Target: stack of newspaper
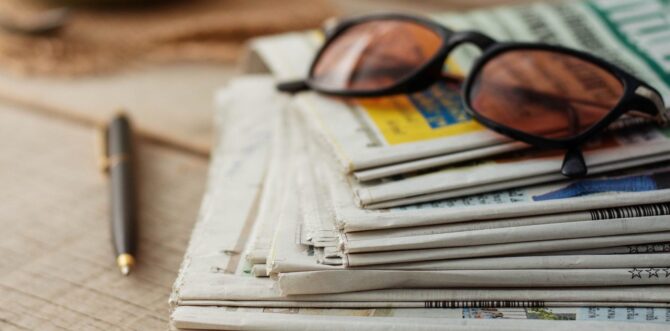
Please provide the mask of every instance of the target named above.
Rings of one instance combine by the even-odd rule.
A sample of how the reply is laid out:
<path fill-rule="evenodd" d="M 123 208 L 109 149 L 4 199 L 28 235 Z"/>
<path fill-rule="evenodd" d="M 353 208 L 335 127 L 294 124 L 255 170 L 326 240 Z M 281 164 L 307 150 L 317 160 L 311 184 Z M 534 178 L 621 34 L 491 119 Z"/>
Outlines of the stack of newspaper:
<path fill-rule="evenodd" d="M 284 79 L 302 74 L 318 44 L 318 33 L 302 33 L 257 40 L 250 67 L 260 68 L 260 58 L 276 77 L 257 75 L 237 79 L 217 95 L 219 137 L 212 158 L 209 186 L 171 299 L 173 327 L 184 329 L 322 329 L 326 330 L 451 329 L 630 329 L 628 322 L 659 322 L 635 324 L 640 329 L 664 329 L 670 319 L 670 130 L 649 125 L 619 125 L 589 144 L 585 154 L 591 177 L 569 181 L 559 175 L 561 153 L 539 152 L 495 134 L 474 123 L 461 108 L 458 91 L 440 84 L 414 95 L 350 102 L 304 93 L 293 97 L 274 91 L 275 78 Z M 655 62 L 653 43 L 633 43 L 642 32 L 627 24 L 640 15 L 667 9 L 665 2 L 644 0 L 634 11 L 599 1 L 515 7 L 436 17 L 460 30 L 473 25 L 504 40 L 512 37 L 543 38 L 581 48 L 599 44 L 604 48 L 592 50 L 604 56 L 612 56 L 670 96 L 666 73 Z M 466 66 L 466 59 L 449 65 Z"/>

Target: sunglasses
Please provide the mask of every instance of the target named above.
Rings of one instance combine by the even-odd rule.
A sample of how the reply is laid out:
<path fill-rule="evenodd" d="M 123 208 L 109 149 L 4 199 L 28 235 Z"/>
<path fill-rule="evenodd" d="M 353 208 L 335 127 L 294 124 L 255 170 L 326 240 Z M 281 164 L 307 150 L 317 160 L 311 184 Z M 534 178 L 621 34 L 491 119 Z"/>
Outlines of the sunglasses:
<path fill-rule="evenodd" d="M 564 47 L 538 43 L 499 42 L 481 33 L 473 31 L 454 32 L 432 21 L 418 17 L 399 15 L 374 15 L 344 21 L 327 33 L 326 41 L 316 55 L 305 80 L 278 83 L 277 88 L 281 91 L 294 93 L 306 90 L 312 90 L 328 95 L 343 97 L 374 97 L 417 92 L 425 89 L 440 80 L 455 78 L 444 73 L 445 61 L 456 47 L 467 44 L 476 46 L 482 53 L 473 65 L 461 86 L 464 106 L 479 123 L 501 134 L 540 148 L 566 149 L 561 171 L 567 177 L 581 177 L 588 173 L 580 146 L 622 117 L 639 116 L 663 125 L 669 121 L 662 98 L 656 89 L 616 66 L 590 54 Z"/>

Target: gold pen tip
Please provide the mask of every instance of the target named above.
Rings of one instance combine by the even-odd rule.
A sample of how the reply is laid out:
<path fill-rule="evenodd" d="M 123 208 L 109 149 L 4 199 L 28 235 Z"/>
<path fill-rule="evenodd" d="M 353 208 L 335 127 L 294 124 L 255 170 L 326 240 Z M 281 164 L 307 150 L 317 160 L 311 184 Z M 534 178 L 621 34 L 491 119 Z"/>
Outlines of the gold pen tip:
<path fill-rule="evenodd" d="M 131 267 L 134 265 L 135 261 L 132 255 L 128 254 L 122 254 L 117 257 L 117 264 L 122 274 L 125 276 L 129 275 Z"/>

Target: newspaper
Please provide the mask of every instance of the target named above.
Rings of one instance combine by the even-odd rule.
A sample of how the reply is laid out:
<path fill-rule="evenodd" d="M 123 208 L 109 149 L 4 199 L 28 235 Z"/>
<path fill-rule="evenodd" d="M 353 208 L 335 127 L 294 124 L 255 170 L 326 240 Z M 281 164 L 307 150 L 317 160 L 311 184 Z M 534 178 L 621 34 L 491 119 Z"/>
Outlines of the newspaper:
<path fill-rule="evenodd" d="M 664 184 L 646 186 L 652 190 L 639 189 L 636 193 L 617 185 L 627 183 L 626 176 L 620 177 L 581 180 L 573 183 L 563 182 L 510 189 L 501 191 L 402 207 L 377 210 L 364 210 L 357 206 L 345 182 L 334 174 L 326 172 L 333 202 L 337 228 L 346 233 L 352 232 L 468 222 L 504 219 L 575 212 L 586 212 L 600 209 L 668 202 L 670 189 L 663 188 Z M 637 177 L 633 175 L 628 180 L 634 181 Z M 639 174 L 642 178 L 649 175 Z M 597 184 L 615 184 L 610 186 Z"/>
<path fill-rule="evenodd" d="M 466 132 L 442 137 L 398 144 L 388 145 L 382 142 L 381 138 L 363 112 L 365 108 L 357 104 L 344 103 L 340 100 L 334 100 L 310 92 L 297 95 L 295 99 L 297 107 L 309 121 L 311 129 L 310 134 L 315 140 L 334 153 L 334 157 L 342 167 L 342 171 L 346 173 L 356 170 L 364 169 L 454 153 L 463 152 L 448 159 L 440 159 L 437 165 L 446 164 L 475 159 L 482 156 L 525 147 L 481 126 L 469 118 L 459 101 L 453 101 L 449 104 L 441 104 L 423 105 L 428 112 L 433 107 L 441 107 L 452 115 L 455 128 L 446 131 Z M 392 108 L 384 104 L 395 98 L 411 98 L 412 95 L 386 98 L 383 106 L 369 107 L 384 117 L 399 117 L 406 116 L 408 111 L 415 111 L 413 104 L 408 101 L 398 101 L 403 108 L 394 103 Z M 435 86 L 430 92 L 443 94 L 448 91 L 450 96 L 431 95 L 431 99 L 440 100 L 459 98 L 459 90 L 444 90 Z M 491 149 L 473 154 L 471 150 L 500 144 L 507 146 L 499 149 Z M 435 167 L 434 162 L 430 164 L 416 164 L 425 166 Z M 427 132 L 432 132 L 429 126 L 425 124 Z M 413 167 L 409 170 L 418 170 L 422 168 Z"/>
<path fill-rule="evenodd" d="M 586 251 L 582 250 L 578 250 L 562 251 L 561 254 L 570 254 L 574 255 L 591 254 L 637 254 L 660 253 L 666 253 L 670 252 L 670 242 L 656 242 L 658 243 L 653 243 L 638 245 L 617 246 L 599 249 L 593 249 Z"/>
<path fill-rule="evenodd" d="M 366 209 L 380 209 L 417 204 L 427 202 L 498 191 L 510 188 L 528 186 L 566 180 L 565 176 L 559 173 L 549 173 L 544 175 L 522 178 L 469 187 L 446 191 L 425 194 L 409 197 L 368 204 Z M 601 165 L 597 165 L 589 168 L 589 175 L 594 176 L 608 173 L 618 169 L 639 168 L 647 168 L 653 166 L 653 164 L 666 161 L 668 158 L 666 154 L 659 154 L 648 157 L 643 157 L 612 163 Z"/>
<path fill-rule="evenodd" d="M 611 240 L 620 238 L 615 235 L 624 235 L 626 242 L 633 244 L 647 243 L 646 239 L 657 237 L 629 236 L 636 233 L 668 231 L 664 217 L 654 216 L 667 214 L 667 209 L 663 204 L 656 206 L 631 206 L 627 208 L 620 207 L 610 210 L 592 210 L 588 212 L 569 213 L 560 215 L 549 215 L 488 221 L 490 230 L 465 232 L 469 223 L 438 225 L 444 227 L 452 226 L 460 227 L 459 232 L 449 231 L 445 234 L 429 234 L 425 236 L 385 236 L 382 229 L 382 235 L 368 235 L 367 239 L 348 241 L 349 236 L 365 236 L 368 231 L 345 233 L 341 235 L 344 252 L 338 251 L 333 252 L 323 251 L 319 257 L 319 250 L 312 251 L 313 257 L 304 254 L 312 249 L 307 245 L 298 245 L 296 240 L 279 241 L 278 245 L 288 245 L 276 250 L 287 255 L 272 265 L 271 273 L 289 272 L 330 269 L 334 266 L 344 265 L 351 267 L 358 265 L 347 261 L 360 261 L 360 257 L 370 258 L 376 256 L 371 254 L 363 255 L 355 253 L 396 250 L 410 250 L 433 247 L 451 247 L 524 241 L 533 243 L 516 247 L 502 247 L 516 254 L 523 253 L 522 248 L 529 248 L 529 252 L 549 252 L 553 250 L 565 250 L 573 247 L 555 240 L 561 238 L 569 239 L 584 238 L 575 248 L 595 248 L 621 245 Z M 327 167 L 313 164 L 304 167 L 297 172 L 303 177 L 313 169 L 322 170 L 316 177 L 333 180 L 325 186 L 340 184 L 340 196 L 347 197 L 346 186 L 336 178 L 341 176 Z M 461 256 L 465 248 L 461 247 L 452 253 L 456 253 L 456 257 L 445 258 L 488 256 L 496 246 L 488 246 L 484 249 L 480 249 L 469 252 L 472 256 Z M 548 193 L 559 190 L 567 184 L 555 185 L 551 187 L 534 188 L 537 196 L 544 196 Z M 293 226 L 283 227 L 283 232 L 278 232 L 278 238 L 291 238 Z M 414 250 L 397 254 L 398 259 L 388 263 L 401 263 L 410 261 L 400 260 L 408 254 L 414 259 Z M 338 233 L 333 233 L 335 224 L 320 229 L 332 239 Z M 576 226 L 567 227 L 563 224 L 550 224 L 559 222 L 575 222 Z M 411 232 L 414 228 L 401 228 L 387 231 Z M 600 221 L 609 218 L 620 218 L 610 223 Z M 302 187 L 297 191 L 310 192 L 315 190 Z M 321 160 L 317 153 L 309 157 L 313 160 Z M 407 213 L 407 219 L 413 219 L 415 213 Z M 312 213 L 315 218 L 329 217 L 330 215 L 322 216 Z M 607 240 L 596 237 L 616 236 Z M 639 226 L 631 225 L 640 220 Z M 387 210 L 379 215 L 390 214 Z M 553 242 L 538 242 L 553 239 Z M 613 198 L 611 194 L 607 196 L 607 200 Z M 481 226 L 480 221 L 473 224 Z M 501 225 L 492 225 L 499 221 Z M 656 225 L 648 227 L 647 223 Z M 302 157 L 296 154 L 295 159 Z M 511 226 L 523 226 L 515 228 Z"/>
<path fill-rule="evenodd" d="M 351 267 L 358 265 L 347 261 L 358 261 L 361 256 L 368 258 L 375 255 L 361 255 L 356 253 L 378 250 L 411 250 L 397 255 L 398 259 L 413 253 L 415 249 L 420 248 L 445 246 L 466 246 L 499 242 L 535 241 L 520 247 L 502 247 L 516 254 L 524 253 L 522 249 L 530 247 L 529 252 L 545 252 L 555 250 L 616 246 L 622 243 L 644 243 L 656 241 L 656 237 L 630 236 L 637 231 L 644 232 L 655 232 L 667 230 L 667 225 L 663 216 L 651 216 L 668 213 L 664 203 L 657 206 L 635 206 L 610 210 L 596 210 L 589 212 L 538 217 L 537 224 L 550 223 L 542 226 L 527 226 L 532 220 L 524 226 L 481 231 L 461 232 L 449 232 L 447 238 L 431 238 L 439 235 L 408 237 L 389 237 L 381 236 L 364 240 L 352 241 L 344 255 L 323 256 L 328 252 L 319 253 L 318 246 L 298 238 L 305 223 L 300 216 L 301 211 L 296 199 L 287 199 L 286 209 L 290 211 L 281 214 L 282 220 L 276 234 L 272 260 L 267 263 L 271 273 L 281 273 L 314 270 L 329 270 L 341 268 L 342 264 Z M 339 175 L 327 167 L 309 163 L 310 160 L 320 160 L 319 156 L 304 153 L 305 147 L 301 145 L 291 158 L 298 166 L 296 178 L 309 178 L 308 174 L 322 178 Z M 286 196 L 300 196 L 302 201 L 316 198 L 312 195 L 319 190 L 294 183 L 295 192 Z M 492 253 L 497 246 L 488 246 L 484 249 L 478 247 L 466 253 L 475 256 L 485 256 Z M 536 242 L 540 240 L 563 238 L 570 239 L 586 237 L 576 246 L 570 241 L 561 246 L 562 241 L 546 242 Z M 330 214 L 323 216 L 311 211 L 308 217 L 317 219 L 328 218 Z M 551 222 L 574 222 L 577 227 L 567 227 L 563 224 L 550 224 Z M 612 223 L 601 226 L 600 222 L 609 218 L 615 218 Z M 457 247 L 456 254 L 462 254 L 467 251 L 467 247 Z M 615 236 L 607 240 L 593 237 L 606 235 Z M 626 241 L 618 242 L 617 234 L 623 234 Z M 306 180 L 298 180 L 295 182 L 310 183 L 314 186 L 314 181 Z M 332 228 L 320 228 L 325 232 L 334 230 L 334 224 Z M 365 235 L 365 232 L 355 232 L 350 235 Z M 290 127 L 288 131 L 298 132 L 298 128 Z M 364 245 L 375 241 L 379 246 Z M 395 260 L 388 263 L 402 263 L 407 261 Z M 641 221 L 638 226 L 631 226 L 636 221 Z M 415 240 L 408 244 L 407 239 Z M 319 173 L 312 173 L 314 168 Z M 601 221 L 594 221 L 599 216 Z M 451 224 L 456 226 L 468 224 Z M 322 211 L 328 208 L 317 208 Z M 343 234 L 345 238 L 350 234 Z"/>
<path fill-rule="evenodd" d="M 663 317 L 657 310 L 645 315 L 648 311 L 632 309 L 630 318 L 624 308 L 607 310 L 541 309 L 474 309 L 446 311 L 409 309 L 399 310 L 384 309 L 362 310 L 346 310 L 342 309 L 325 311 L 314 309 L 263 309 L 216 307 L 183 307 L 175 310 L 171 317 L 177 327 L 187 329 L 281 330 L 296 330 L 315 329 L 327 331 L 352 330 L 370 331 L 385 330 L 480 330 L 485 329 L 508 330 L 575 330 L 628 330 L 632 327 L 638 330 L 664 330 L 668 325 L 649 323 L 633 323 L 637 321 L 646 321 L 650 318 Z M 631 321 L 623 324 L 619 321 Z M 519 323 L 520 318 L 525 321 Z"/>
<path fill-rule="evenodd" d="M 342 261 L 338 258 L 336 262 L 324 263 L 318 259 L 315 246 L 310 246 L 302 243 L 301 240 L 302 233 L 301 228 L 304 224 L 303 218 L 300 214 L 301 210 L 296 197 L 300 197 L 300 188 L 297 184 L 297 180 L 290 181 L 288 185 L 289 189 L 283 198 L 282 209 L 278 214 L 279 220 L 279 225 L 275 234 L 271 251 L 267 261 L 268 271 L 271 274 L 282 272 L 309 270 L 325 270 L 342 268 Z M 294 155 L 297 156 L 293 159 L 297 164 L 304 160 L 305 156 Z"/>
<path fill-rule="evenodd" d="M 645 204 L 667 202 L 667 189 L 663 189 L 663 184 L 657 185 L 657 190 L 641 192 L 592 192 L 574 191 L 578 196 L 552 200 L 537 198 L 550 192 L 568 188 L 568 183 L 559 183 L 519 188 L 490 193 L 409 206 L 405 207 L 380 210 L 364 210 L 357 206 L 351 195 L 349 186 L 341 175 L 334 170 L 325 172 L 321 178 L 328 180 L 328 186 L 332 201 L 332 208 L 335 215 L 337 228 L 346 233 L 352 232 L 407 227 L 499 219 L 506 219 L 537 215 L 543 215 Z M 319 155 L 315 159 L 328 159 Z"/>
<path fill-rule="evenodd" d="M 665 253 L 633 254 L 615 254 L 608 251 L 608 255 L 560 255 L 538 256 L 519 256 L 487 258 L 459 259 L 384 265 L 376 265 L 373 269 L 382 270 L 491 270 L 524 269 L 600 269 L 633 267 L 638 268 L 648 268 L 668 264 L 670 254 Z"/>
<path fill-rule="evenodd" d="M 341 247 L 347 248 L 351 247 L 352 252 L 364 251 L 366 247 L 373 247 L 378 244 L 381 249 L 386 250 L 394 249 L 395 244 L 403 245 L 410 244 L 409 240 L 421 245 L 436 245 L 437 234 L 452 233 L 448 240 L 452 246 L 463 245 L 464 242 L 470 242 L 469 245 L 484 243 L 475 241 L 479 233 L 491 239 L 498 237 L 505 237 L 507 241 L 515 237 L 528 241 L 541 239 L 541 237 L 529 237 L 529 232 L 524 232 L 523 227 L 517 234 L 512 227 L 558 223 L 603 220 L 615 218 L 631 218 L 663 215 L 667 215 L 670 211 L 667 203 L 661 203 L 576 212 L 525 217 L 515 217 L 504 219 L 441 224 L 428 226 L 395 228 L 378 230 L 339 233 L 332 222 L 333 215 L 328 211 L 327 215 L 314 218 L 330 218 L 331 224 L 321 221 L 320 233 L 328 238 L 328 244 L 333 244 L 334 238 L 339 236 Z M 603 234 L 615 224 L 605 224 L 603 228 L 594 223 L 577 223 L 579 229 L 571 232 L 584 238 L 597 233 Z M 327 178 L 331 176 L 336 176 L 325 167 L 311 165 L 305 169 L 298 171 L 304 175 L 313 169 L 323 170 L 316 176 L 320 178 Z M 562 225 L 554 225 L 559 232 L 536 232 L 540 234 L 558 237 L 563 232 L 572 230 L 562 229 Z M 488 229 L 500 229 L 496 231 L 490 231 L 452 234 L 455 232 L 483 230 Z M 588 225 L 597 232 L 585 232 L 583 227 Z M 475 207 L 477 201 L 463 203 Z M 400 249 L 415 248 L 421 248 L 418 246 L 405 246 Z M 406 218 L 411 219 L 415 214 L 408 212 Z M 328 206 L 321 206 L 319 210 L 329 210 Z M 312 159 L 320 159 L 318 155 L 312 155 Z M 455 236 L 461 237 L 462 241 L 454 240 Z M 555 187 L 544 192 L 551 192 L 559 187 Z M 506 231 L 509 235 L 496 236 Z M 637 231 L 645 231 L 641 225 Z M 342 195 L 346 200 L 347 195 L 345 191 Z"/>
<path fill-rule="evenodd" d="M 543 224 L 564 223 L 582 221 L 603 220 L 626 217 L 639 217 L 663 215 L 670 215 L 670 203 L 660 203 L 658 204 L 648 204 L 635 206 L 617 207 L 604 209 L 556 214 L 484 221 L 477 221 L 457 223 L 452 223 L 426 226 L 397 228 L 356 232 L 342 233 L 340 238 L 343 245 L 347 242 L 363 240 L 370 240 L 384 238 L 392 240 L 395 237 L 402 237 L 428 235 L 464 231 L 504 228 L 510 227 Z"/>
<path fill-rule="evenodd" d="M 519 186 L 517 182 L 540 176 L 553 175 L 546 179 L 552 180 L 561 179 L 558 171 L 561 167 L 564 151 L 549 152 L 525 154 L 485 161 L 478 165 L 468 165 L 380 183 L 360 184 L 353 183 L 357 204 L 368 207 L 372 204 L 386 202 L 386 206 L 405 205 L 406 201 L 390 203 L 399 199 L 428 195 L 433 193 L 448 192 L 454 197 L 463 196 L 463 188 L 468 193 L 486 193 L 492 189 L 483 185 L 497 185 L 493 190 L 499 190 Z M 621 161 L 632 160 L 640 161 L 649 157 L 658 157 L 667 160 L 670 150 L 670 129 L 658 129 L 651 127 L 644 130 L 640 127 L 615 134 L 601 136 L 599 140 L 591 142 L 584 152 L 585 161 L 588 166 L 608 166 L 609 171 L 620 169 L 627 164 Z M 657 162 L 659 158 L 651 158 L 652 162 Z M 484 187 L 473 192 L 478 187 Z"/>
<path fill-rule="evenodd" d="M 332 297 L 320 295 L 317 297 L 302 297 L 299 302 L 289 302 L 285 301 L 272 303 L 265 301 L 246 301 L 251 297 L 257 299 L 269 300 L 275 295 L 275 300 L 279 298 L 282 300 L 296 300 L 296 297 L 282 297 L 278 294 L 270 291 L 271 286 L 258 284 L 255 288 L 250 286 L 250 282 L 229 281 L 225 289 L 221 288 L 226 282 L 220 278 L 215 282 L 213 278 L 206 282 L 202 280 L 197 283 L 211 286 L 199 295 L 211 298 L 218 296 L 236 299 L 238 300 L 231 302 L 225 302 L 229 305 L 261 305 L 265 306 L 270 305 L 281 307 L 291 306 L 298 307 L 312 306 L 319 307 L 326 305 L 330 306 L 332 302 L 324 303 L 324 300 L 335 300 Z M 377 305 L 392 306 L 411 306 L 412 302 L 376 302 L 378 303 L 358 301 L 347 303 L 348 302 L 338 302 L 337 306 L 363 306 L 368 305 L 373 306 Z M 380 298 L 375 294 L 363 292 L 358 292 L 352 297 L 341 297 L 340 300 L 360 300 L 369 296 Z M 478 295 L 501 295 L 495 291 L 492 292 L 480 291 Z M 590 295 L 597 294 L 600 290 L 584 289 L 584 294 L 591 293 Z M 556 294 L 550 290 L 542 291 L 543 295 L 547 295 L 552 296 Z M 191 293 L 185 293 L 186 299 L 195 294 Z M 567 303 L 552 303 L 552 305 L 559 305 Z M 432 289 L 429 293 L 439 293 Z M 305 300 L 320 300 L 319 302 L 309 301 Z M 277 234 L 282 238 L 286 238 L 281 234 Z M 468 290 L 463 294 L 469 295 Z M 622 292 L 616 292 L 620 295 L 626 291 Z M 289 239 L 288 242 L 297 242 Z M 185 300 L 188 301 L 197 301 L 195 300 Z M 646 306 L 651 305 L 655 304 L 646 304 Z M 650 300 L 654 297 L 648 297 Z M 412 293 L 415 293 L 413 289 Z"/>
<path fill-rule="evenodd" d="M 278 223 L 278 219 L 274 214 L 277 208 L 277 199 L 261 199 L 256 219 L 259 224 L 255 229 L 251 237 L 250 249 L 245 256 L 246 261 L 254 266 L 252 272 L 256 275 L 266 275 L 265 270 L 259 265 L 265 265 L 272 243 L 272 237 Z M 287 147 L 282 139 L 284 126 L 281 111 L 277 111 L 275 124 L 273 129 L 271 149 L 271 154 L 267 174 L 264 181 L 261 196 L 281 196 L 284 191 L 285 184 L 280 174 L 287 172 Z"/>
<path fill-rule="evenodd" d="M 397 270 L 315 271 L 279 274 L 278 283 L 283 295 L 340 293 L 380 289 L 403 288 L 442 288 L 475 287 L 479 288 L 524 287 L 558 287 L 648 285 L 670 285 L 670 266 L 665 266 L 666 263 L 646 268 L 588 269 L 563 269 L 469 270 L 445 270 L 433 271 Z"/>
<path fill-rule="evenodd" d="M 598 237 L 572 238 L 583 236 L 583 228 L 576 229 L 570 226 L 552 224 L 557 231 L 573 232 L 572 236 L 566 236 L 566 240 L 550 240 L 503 244 L 457 247 L 446 249 L 416 249 L 416 247 L 396 247 L 392 249 L 406 249 L 401 251 L 373 253 L 355 253 L 349 252 L 330 259 L 319 259 L 316 248 L 301 244 L 298 238 L 293 238 L 298 234 L 295 228 L 300 226 L 298 218 L 293 215 L 284 221 L 277 232 L 275 244 L 275 255 L 281 257 L 271 263 L 271 273 L 280 273 L 316 270 L 330 270 L 339 268 L 343 265 L 347 267 L 370 266 L 376 267 L 380 264 L 403 263 L 417 261 L 470 258 L 474 257 L 538 253 L 555 251 L 618 246 L 628 244 L 642 244 L 666 241 L 670 239 L 669 232 L 657 232 L 639 235 L 631 234 L 630 227 L 624 225 L 619 232 L 625 234 Z M 608 212 L 635 215 L 630 210 L 647 210 L 653 214 L 654 207 L 637 206 L 629 209 L 622 209 L 594 211 L 592 216 L 597 215 L 612 217 Z M 503 228 L 504 232 L 502 236 L 488 233 L 493 241 L 502 239 L 507 241 L 509 236 L 525 239 L 523 232 L 517 233 L 518 229 L 523 227 Z M 649 223 L 659 223 L 661 227 L 665 226 L 667 216 L 656 216 L 650 218 L 641 217 L 636 220 L 648 219 Z M 456 245 L 470 245 L 467 236 L 462 236 L 463 241 L 452 243 Z M 624 224 L 628 222 L 635 222 L 636 218 L 628 219 L 619 219 Z M 382 238 L 378 242 L 387 241 L 394 244 L 393 238 Z M 543 235 L 555 235 L 551 230 Z M 460 235 L 465 232 L 446 233 Z M 418 245 L 425 245 L 419 238 Z M 598 231 L 601 231 L 601 227 L 592 227 Z M 453 245 L 448 240 L 446 246 Z M 601 252 L 607 255 L 611 252 Z M 405 239 L 412 237 L 399 237 Z M 611 253 L 621 253 L 616 251 Z"/>
<path fill-rule="evenodd" d="M 414 172 L 425 169 L 435 169 L 441 166 L 460 163 L 471 160 L 474 160 L 525 149 L 528 146 L 522 142 L 514 142 L 483 147 L 461 152 L 457 152 L 449 154 L 400 163 L 352 172 L 352 177 L 359 181 L 368 181 L 390 177 Z M 633 117 L 616 121 L 609 129 L 613 131 L 644 125 L 639 119 Z M 600 169 L 596 166 L 589 169 L 589 173 L 593 174 L 598 172 L 609 171 Z M 638 164 L 646 164 L 642 162 Z"/>
<path fill-rule="evenodd" d="M 352 253 L 344 255 L 344 265 L 349 266 L 367 266 L 372 265 L 424 261 L 468 258 L 494 256 L 516 255 L 567 250 L 601 248 L 625 245 L 632 245 L 670 241 L 670 232 L 656 232 L 658 233 L 607 236 L 523 242 L 446 248 L 418 249 L 410 250 L 384 252 Z"/>
<path fill-rule="evenodd" d="M 182 291 L 188 292 L 189 288 L 198 285 L 190 279 L 199 278 L 201 273 L 208 275 L 213 271 L 224 273 L 235 273 L 251 229 L 246 219 L 255 214 L 269 153 L 270 146 L 267 142 L 271 135 L 273 125 L 272 114 L 282 108 L 283 97 L 270 93 L 263 93 L 272 88 L 272 81 L 266 77 L 249 77 L 249 78 L 232 82 L 229 90 L 225 90 L 217 96 L 217 108 L 226 110 L 217 112 L 216 121 L 219 126 L 227 129 L 220 131 L 211 162 L 207 191 L 203 199 L 199 219 L 194 230 L 198 235 L 193 237 L 187 251 L 178 277 L 175 283 L 171 301 L 178 301 Z M 256 88 L 256 95 L 261 99 L 266 98 L 265 104 L 270 114 L 245 111 L 251 101 L 235 97 L 235 92 L 239 90 L 250 90 Z M 243 136 L 244 140 L 235 140 Z M 226 219 L 235 220 L 227 223 Z"/>
<path fill-rule="evenodd" d="M 543 224 L 468 231 L 389 238 L 380 238 L 352 241 L 344 241 L 342 247 L 344 253 L 353 253 L 418 249 L 446 247 L 459 247 L 550 240 L 607 236 L 644 233 L 652 233 L 670 231 L 670 222 L 668 216 L 653 216 L 649 217 L 625 218 L 591 221 L 581 221 L 566 223 Z"/>
<path fill-rule="evenodd" d="M 267 85 L 269 81 L 256 78 L 245 81 L 234 81 L 231 85 L 230 98 L 219 98 L 230 108 L 236 104 L 240 109 L 217 113 L 217 121 L 224 129 L 213 155 L 209 186 L 196 227 L 171 299 L 173 310 L 171 320 L 174 327 L 186 329 L 214 329 L 303 328 L 338 329 L 343 326 L 387 327 L 382 318 L 392 318 L 392 324 L 400 326 L 402 330 L 426 326 L 432 330 L 435 324 L 427 318 L 440 318 L 440 326 L 464 323 L 483 328 L 499 327 L 485 321 L 474 322 L 470 319 L 497 318 L 551 319 L 559 317 L 570 321 L 572 327 L 593 328 L 606 326 L 628 328 L 630 324 L 614 323 L 622 321 L 666 322 L 667 298 L 670 293 L 669 286 L 625 286 L 614 289 L 601 287 L 576 288 L 508 289 L 403 289 L 320 295 L 283 296 L 271 278 L 255 278 L 251 273 L 262 272 L 262 262 L 246 263 L 242 256 L 250 256 L 255 251 L 260 252 L 267 242 L 267 224 L 273 224 L 274 218 L 283 207 L 278 199 L 286 195 L 284 181 L 289 177 L 285 171 L 275 171 L 275 158 L 287 155 L 261 148 L 251 148 L 255 141 L 265 140 L 272 125 L 265 111 L 276 110 L 263 103 L 247 101 L 243 103 L 232 101 L 252 92 L 255 99 L 263 99 L 266 95 L 258 89 L 259 84 Z M 516 330 L 526 328 L 567 328 L 560 322 L 549 321 L 545 324 L 519 324 L 516 320 L 510 327 Z M 241 124 L 258 121 L 262 113 L 268 125 L 250 127 Z M 291 240 L 300 244 L 302 234 L 292 231 Z M 654 324 L 644 323 L 641 328 L 654 329 Z M 585 322 L 603 319 L 611 322 Z M 258 185 L 263 177 L 266 185 Z M 443 308 L 438 310 L 424 309 L 431 307 Z M 477 306 L 492 308 L 473 308 Z"/>
<path fill-rule="evenodd" d="M 402 172 L 410 172 L 449 164 L 453 160 L 449 153 L 469 151 L 474 154 L 477 149 L 505 143 L 505 138 L 496 137 L 474 124 L 444 95 L 445 88 L 437 87 L 422 95 L 393 97 L 385 103 L 371 102 L 347 105 L 308 93 L 300 96 L 300 105 L 305 112 L 319 117 L 322 125 L 314 128 L 339 162 L 344 171 L 356 171 L 356 178 L 371 179 L 397 172 L 386 172 L 398 166 Z M 616 6 L 616 2 L 592 0 L 554 4 L 541 3 L 461 13 L 434 14 L 433 18 L 455 30 L 478 29 L 500 40 L 543 41 L 589 51 L 603 57 L 635 74 L 655 87 L 669 100 L 668 62 L 661 39 L 668 30 L 668 24 L 659 13 L 667 12 L 668 4 L 661 0 L 638 0 L 627 2 L 636 11 L 629 11 L 626 6 Z M 309 62 L 323 39 L 317 31 L 262 38 L 251 43 L 256 66 L 262 61 L 279 80 L 306 78 Z M 458 73 L 466 70 L 477 54 L 474 50 L 462 47 L 448 64 L 449 70 Z M 507 151 L 509 147 L 498 146 L 492 149 L 491 154 Z M 464 142 L 463 147 L 446 144 L 458 141 Z M 653 25 L 654 29 L 645 29 L 647 25 Z M 402 165 L 410 160 L 412 165 Z"/>
<path fill-rule="evenodd" d="M 272 259 L 262 258 L 263 252 L 278 249 L 274 243 L 268 248 L 268 233 L 283 231 L 291 235 L 279 236 L 294 244 L 289 248 L 298 249 L 316 241 L 304 237 L 319 227 L 311 227 L 309 231 L 296 231 L 296 225 L 308 221 L 301 217 L 291 218 L 291 207 L 298 199 L 284 199 L 290 195 L 299 196 L 299 192 L 289 191 L 310 184 L 309 180 L 290 173 L 293 162 L 277 161 L 286 165 L 277 166 L 276 159 L 292 159 L 293 154 L 268 150 L 273 134 L 275 120 L 286 108 L 282 106 L 286 100 L 274 94 L 271 80 L 266 77 L 252 77 L 233 81 L 227 91 L 218 98 L 219 108 L 225 110 L 217 112 L 217 121 L 222 129 L 212 156 L 209 184 L 195 228 L 170 300 L 173 312 L 171 318 L 174 327 L 186 329 L 236 328 L 258 329 L 332 327 L 369 324 L 358 320 L 370 317 L 374 325 L 386 325 L 379 318 L 393 317 L 392 324 L 418 328 L 424 325 L 433 326 L 427 317 L 443 318 L 447 308 L 455 308 L 447 323 L 440 320 L 440 326 L 462 323 L 476 323 L 462 318 L 500 317 L 505 314 L 532 319 L 550 319 L 557 315 L 572 320 L 570 326 L 589 328 L 599 326 L 628 329 L 631 324 L 619 321 L 653 321 L 666 323 L 667 298 L 670 294 L 670 286 L 640 286 L 564 288 L 474 289 L 403 289 L 379 290 L 334 294 L 283 296 L 273 279 L 266 277 L 258 278 L 253 275 L 263 275 L 263 265 Z M 568 328 L 560 322 L 548 321 L 544 328 Z M 481 323 L 475 325 L 482 328 L 496 328 L 499 324 Z M 517 330 L 526 327 L 513 320 L 509 328 Z M 593 307 L 611 307 L 613 313 L 608 314 Z M 654 324 L 644 323 L 641 328 L 654 329 Z M 298 215 L 302 215 L 303 202 L 298 202 Z M 611 322 L 588 322 L 603 317 Z M 504 307 L 523 307 L 517 312 Z M 295 222 L 289 227 L 283 226 L 285 221 Z M 309 256 L 309 249 L 300 252 Z M 530 330 L 540 324 L 529 325 Z M 424 308 L 443 308 L 438 310 Z"/>

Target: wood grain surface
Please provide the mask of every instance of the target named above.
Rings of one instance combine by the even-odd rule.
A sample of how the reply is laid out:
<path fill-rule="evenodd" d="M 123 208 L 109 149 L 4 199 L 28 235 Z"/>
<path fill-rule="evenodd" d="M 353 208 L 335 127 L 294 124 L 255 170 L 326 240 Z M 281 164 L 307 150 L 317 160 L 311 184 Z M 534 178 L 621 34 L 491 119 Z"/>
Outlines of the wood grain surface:
<path fill-rule="evenodd" d="M 110 241 L 107 181 L 97 169 L 96 132 L 93 128 L 77 125 L 59 119 L 27 112 L 0 104 L 0 184 L 0 225 L 3 235 L 0 247 L 0 330 L 162 330 L 167 328 L 168 316 L 167 300 L 196 216 L 205 182 L 207 159 L 144 142 L 138 143 L 140 186 L 140 224 L 138 266 L 130 277 L 123 277 L 115 265 Z"/>

